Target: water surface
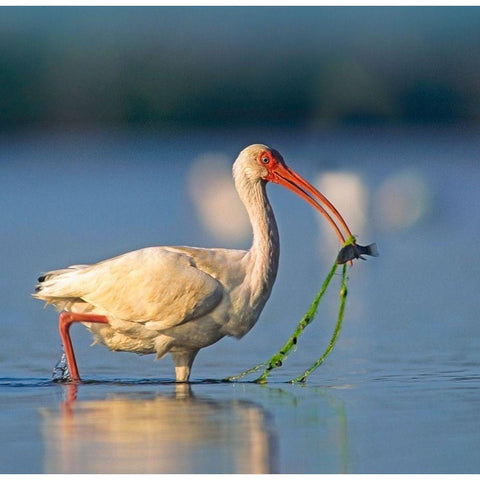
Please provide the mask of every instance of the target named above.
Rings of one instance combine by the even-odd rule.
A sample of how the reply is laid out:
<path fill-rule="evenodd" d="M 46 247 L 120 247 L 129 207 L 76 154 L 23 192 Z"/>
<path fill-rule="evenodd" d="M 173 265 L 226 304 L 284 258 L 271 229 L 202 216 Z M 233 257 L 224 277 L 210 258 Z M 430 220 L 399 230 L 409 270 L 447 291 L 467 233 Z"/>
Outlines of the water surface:
<path fill-rule="evenodd" d="M 314 134 L 282 131 L 235 132 L 225 135 L 191 133 L 173 136 L 106 133 L 39 134 L 0 139 L 0 239 L 3 253 L 0 285 L 2 329 L 0 356 L 1 473 L 161 473 L 267 473 L 377 473 L 479 473 L 480 411 L 479 300 L 477 293 L 479 255 L 480 211 L 477 207 L 480 178 L 478 133 L 474 131 L 394 132 L 371 130 Z M 281 346 L 309 305 L 329 269 L 338 246 L 318 215 L 305 203 L 275 185 L 267 187 L 278 221 L 282 247 L 279 275 L 271 298 L 255 328 L 242 340 L 225 339 L 198 354 L 189 388 L 172 384 L 173 368 L 169 358 L 154 362 L 153 357 L 109 352 L 99 345 L 90 347 L 91 339 L 81 325 L 71 329 L 84 383 L 76 387 L 52 383 L 49 374 L 61 355 L 56 312 L 29 297 L 39 273 L 72 264 L 90 263 L 147 245 L 188 245 L 249 248 L 249 232 L 211 230 L 205 216 L 210 212 L 196 210 L 191 184 L 195 162 L 225 162 L 225 168 L 216 167 L 219 176 L 225 173 L 241 147 L 259 141 L 273 145 L 300 174 L 322 186 L 360 236 L 360 243 L 378 242 L 381 258 L 356 263 L 349 271 L 349 293 L 344 323 L 336 349 L 304 386 L 284 383 L 301 372 L 324 350 L 335 323 L 339 279 L 335 281 L 315 320 L 284 367 L 273 373 L 269 385 L 217 382 L 264 360 Z M 212 199 L 218 210 L 228 205 Z"/>

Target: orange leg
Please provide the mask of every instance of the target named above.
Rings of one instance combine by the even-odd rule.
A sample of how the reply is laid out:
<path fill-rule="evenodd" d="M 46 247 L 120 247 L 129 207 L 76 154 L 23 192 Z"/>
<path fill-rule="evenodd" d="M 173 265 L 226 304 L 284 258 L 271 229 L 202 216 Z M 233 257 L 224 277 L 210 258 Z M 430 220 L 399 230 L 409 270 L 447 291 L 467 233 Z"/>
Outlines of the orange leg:
<path fill-rule="evenodd" d="M 59 317 L 59 329 L 60 335 L 64 348 L 67 360 L 68 367 L 70 375 L 72 381 L 76 382 L 80 381 L 80 377 L 70 336 L 69 331 L 71 324 L 75 322 L 100 323 L 108 323 L 107 317 L 99 315 L 82 314 L 67 312 L 62 312 Z"/>

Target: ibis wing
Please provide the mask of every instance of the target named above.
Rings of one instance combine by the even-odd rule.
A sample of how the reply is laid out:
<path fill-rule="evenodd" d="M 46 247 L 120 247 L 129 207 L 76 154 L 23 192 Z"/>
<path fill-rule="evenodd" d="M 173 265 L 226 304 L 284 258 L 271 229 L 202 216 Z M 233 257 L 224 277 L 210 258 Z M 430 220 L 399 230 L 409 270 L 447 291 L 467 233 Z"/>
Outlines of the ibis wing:
<path fill-rule="evenodd" d="M 166 329 L 206 314 L 220 302 L 223 295 L 223 286 L 210 275 L 197 268 L 193 258 L 183 253 L 173 252 L 161 247 L 153 247 L 132 252 L 83 268 L 70 271 L 49 281 L 56 283 L 58 288 L 62 282 L 65 296 L 78 298 L 96 307 L 97 310 L 116 319 L 132 322 L 139 322 L 156 329 Z M 43 297 L 47 295 L 49 287 L 47 283 L 42 290 Z"/>

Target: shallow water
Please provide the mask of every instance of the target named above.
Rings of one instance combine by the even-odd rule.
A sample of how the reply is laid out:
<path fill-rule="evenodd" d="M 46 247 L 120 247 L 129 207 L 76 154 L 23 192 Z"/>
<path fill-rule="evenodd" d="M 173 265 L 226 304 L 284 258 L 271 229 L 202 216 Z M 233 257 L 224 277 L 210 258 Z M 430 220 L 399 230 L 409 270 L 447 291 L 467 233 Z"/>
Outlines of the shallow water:
<path fill-rule="evenodd" d="M 280 131 L 165 136 L 101 133 L 41 134 L 0 139 L 0 234 L 2 249 L 0 371 L 1 473 L 161 473 L 248 473 L 252 472 L 303 473 L 343 472 L 428 473 L 480 472 L 480 380 L 478 279 L 480 218 L 477 193 L 480 185 L 479 134 L 473 131 L 399 132 L 373 130 L 314 134 Z M 222 154 L 231 160 L 245 144 L 261 141 L 277 148 L 300 174 L 324 187 L 330 184 L 319 173 L 342 174 L 340 185 L 352 179 L 347 206 L 338 205 L 364 245 L 376 240 L 382 257 L 358 263 L 349 271 L 349 289 L 344 324 L 334 351 L 304 386 L 285 383 L 310 365 L 324 350 L 335 324 L 338 283 L 333 284 L 314 321 L 285 365 L 273 373 L 267 386 L 247 382 L 223 383 L 218 381 L 264 360 L 281 346 L 309 305 L 332 264 L 338 244 L 328 245 L 333 234 L 323 229 L 323 222 L 310 207 L 276 185 L 267 188 L 279 223 L 282 246 L 280 269 L 275 289 L 256 327 L 242 340 L 225 339 L 198 354 L 190 387 L 172 384 L 173 370 L 170 358 L 153 362 L 153 357 L 109 352 L 100 346 L 90 347 L 91 338 L 80 325 L 71 330 L 84 383 L 76 386 L 51 383 L 51 371 L 61 354 L 54 311 L 29 297 L 40 272 L 73 264 L 93 262 L 147 245 L 183 244 L 248 248 L 248 234 L 208 230 L 204 212 L 196 211 L 191 190 L 193 165 L 205 154 Z M 357 204 L 367 215 L 349 218 Z M 228 205 L 213 199 L 217 209 Z"/>

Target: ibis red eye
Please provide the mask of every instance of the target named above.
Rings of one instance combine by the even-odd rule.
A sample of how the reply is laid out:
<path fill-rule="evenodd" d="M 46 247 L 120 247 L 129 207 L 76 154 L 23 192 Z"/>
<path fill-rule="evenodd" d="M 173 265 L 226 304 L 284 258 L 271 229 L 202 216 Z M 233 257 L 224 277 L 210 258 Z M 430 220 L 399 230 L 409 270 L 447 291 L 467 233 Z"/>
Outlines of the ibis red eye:
<path fill-rule="evenodd" d="M 268 164 L 270 162 L 270 158 L 266 156 L 262 157 L 262 163 L 264 164 Z"/>

